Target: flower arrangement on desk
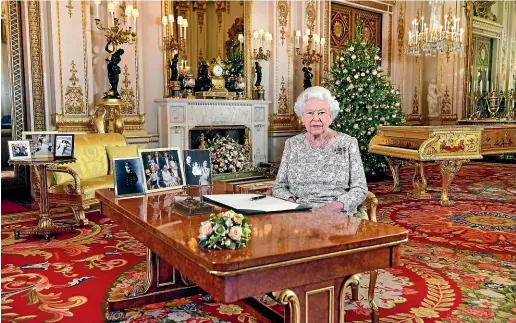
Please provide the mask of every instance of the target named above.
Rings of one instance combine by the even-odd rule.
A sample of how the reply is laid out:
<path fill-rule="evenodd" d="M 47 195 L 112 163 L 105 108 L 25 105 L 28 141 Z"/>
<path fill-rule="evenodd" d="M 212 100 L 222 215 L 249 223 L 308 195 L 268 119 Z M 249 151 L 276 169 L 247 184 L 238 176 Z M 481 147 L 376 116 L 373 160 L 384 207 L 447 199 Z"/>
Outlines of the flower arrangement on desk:
<path fill-rule="evenodd" d="M 216 215 L 215 214 L 211 214 L 208 221 L 202 222 L 199 231 L 200 246 L 204 248 L 219 249 L 234 249 L 246 247 L 250 239 L 250 235 L 251 231 L 249 226 L 247 217 L 230 210 Z"/>
<path fill-rule="evenodd" d="M 249 156 L 249 148 L 244 145 L 240 144 L 234 139 L 227 135 L 223 136 L 218 134 L 212 139 L 208 139 L 206 145 L 211 153 L 211 159 L 213 167 L 213 174 L 224 173 L 230 173 L 247 170 L 251 168 L 248 156 Z"/>

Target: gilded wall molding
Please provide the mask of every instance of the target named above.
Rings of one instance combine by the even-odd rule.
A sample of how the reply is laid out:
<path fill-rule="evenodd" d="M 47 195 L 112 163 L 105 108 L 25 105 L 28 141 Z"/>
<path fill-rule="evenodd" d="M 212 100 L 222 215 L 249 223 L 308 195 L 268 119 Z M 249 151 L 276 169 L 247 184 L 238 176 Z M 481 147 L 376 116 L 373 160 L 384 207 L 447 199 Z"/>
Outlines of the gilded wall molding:
<path fill-rule="evenodd" d="M 403 2 L 400 2 L 400 7 L 398 19 L 398 45 L 397 43 L 399 59 L 400 59 L 401 61 L 404 50 L 405 29 L 405 13 L 404 15 L 405 8 Z"/>
<path fill-rule="evenodd" d="M 67 3 L 66 7 L 68 10 L 69 17 L 72 18 L 73 14 L 73 11 L 74 7 L 72 3 L 72 0 L 68 0 L 68 5 Z"/>
<path fill-rule="evenodd" d="M 316 17 L 317 13 L 316 2 L 315 0 L 307 0 L 306 3 L 306 9 L 305 7 L 306 13 L 306 24 L 308 29 L 309 27 L 312 32 L 315 32 L 316 28 L 315 29 L 316 23 Z"/>
<path fill-rule="evenodd" d="M 42 48 L 41 33 L 41 9 L 39 1 L 29 1 L 28 5 L 29 21 L 30 54 L 30 57 L 32 66 L 31 71 L 32 75 L 32 92 L 33 106 L 34 130 L 39 131 L 46 130 L 45 119 L 44 99 L 43 92 L 44 87 L 43 76 Z"/>
<path fill-rule="evenodd" d="M 288 95 L 287 90 L 285 87 L 285 80 L 283 75 L 282 77 L 281 86 L 278 101 L 278 107 L 277 114 L 289 115 L 288 108 Z"/>
<path fill-rule="evenodd" d="M 76 75 L 77 71 L 75 62 L 72 59 L 70 71 L 72 74 L 69 80 L 72 84 L 67 85 L 65 96 L 65 101 L 64 112 L 67 114 L 84 114 L 86 110 L 82 88 L 79 84 L 79 80 Z"/>
<path fill-rule="evenodd" d="M 392 55 L 392 35 L 393 15 L 391 14 L 389 14 L 389 18 L 388 37 L 388 53 L 387 58 L 388 56 L 387 69 L 387 74 L 390 75 L 391 75 Z"/>
<path fill-rule="evenodd" d="M 60 91 L 61 95 L 60 94 L 61 104 L 61 109 L 63 109 L 64 105 L 63 84 L 63 68 L 62 59 L 61 40 L 60 15 L 60 11 L 59 2 L 56 2 L 56 8 L 57 24 L 57 28 L 58 50 L 59 72 L 60 87 Z"/>
<path fill-rule="evenodd" d="M 88 92 L 89 88 L 88 83 L 88 59 L 87 36 L 87 29 L 86 16 L 88 7 L 86 7 L 87 3 L 86 1 L 82 1 L 81 4 L 82 26 L 83 48 L 83 54 L 84 76 L 84 84 L 85 102 L 86 108 L 84 113 L 88 114 L 88 105 L 89 99 Z"/>
<path fill-rule="evenodd" d="M 6 16 L 7 20 L 7 39 L 9 40 L 10 68 L 9 68 L 11 87 L 11 110 L 12 136 L 13 140 L 21 140 L 23 130 L 25 130 L 25 84 L 24 75 L 23 52 L 21 29 L 20 2 L 16 1 L 8 1 L 8 12 Z M 2 53 L 2 55 L 6 55 L 6 53 Z"/>
<path fill-rule="evenodd" d="M 443 115 L 451 115 L 452 113 L 452 105 L 451 98 L 449 92 L 448 86 L 446 86 L 445 91 L 445 92 L 442 99 L 441 106 L 440 114 Z"/>
<path fill-rule="evenodd" d="M 277 4 L 278 12 L 278 21 L 280 28 L 281 38 L 281 42 L 282 46 L 284 45 L 286 29 L 287 26 L 289 21 L 290 5 L 288 1 L 286 0 L 278 0 Z"/>
<path fill-rule="evenodd" d="M 121 114 L 136 114 L 136 103 L 135 96 L 133 87 L 128 86 L 132 83 L 129 78 L 128 66 L 129 65 L 125 64 L 124 69 L 124 78 L 122 82 L 123 85 L 120 91 L 121 98 L 126 103 L 122 109 Z"/>
<path fill-rule="evenodd" d="M 199 28 L 199 32 L 202 33 L 203 31 L 204 22 L 204 18 L 206 10 L 206 2 L 202 1 L 193 1 L 192 4 L 194 13 L 195 12 L 197 12 L 197 16 Z"/>
<path fill-rule="evenodd" d="M 252 9 L 253 1 L 244 1 L 244 19 L 245 27 L 244 25 L 245 37 L 245 52 L 244 62 L 246 78 L 246 95 L 249 99 L 253 97 L 252 87 L 253 83 L 253 78 L 251 62 L 252 50 L 252 34 L 251 30 L 252 22 Z"/>
<path fill-rule="evenodd" d="M 330 36 L 330 7 L 331 3 L 330 1 L 326 1 L 325 0 L 324 5 L 323 31 L 324 37 L 327 40 L 324 46 L 323 61 L 323 78 L 330 70 L 330 43 L 331 45 Z"/>
<path fill-rule="evenodd" d="M 412 115 L 420 115 L 420 100 L 418 91 L 418 87 L 415 87 L 412 106 Z"/>

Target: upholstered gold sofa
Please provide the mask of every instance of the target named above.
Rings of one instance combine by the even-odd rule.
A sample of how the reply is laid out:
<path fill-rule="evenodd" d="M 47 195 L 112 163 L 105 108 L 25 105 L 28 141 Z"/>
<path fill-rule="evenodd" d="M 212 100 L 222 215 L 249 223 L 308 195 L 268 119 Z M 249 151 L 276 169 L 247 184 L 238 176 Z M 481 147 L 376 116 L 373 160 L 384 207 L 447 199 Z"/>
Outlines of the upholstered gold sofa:
<path fill-rule="evenodd" d="M 77 221 L 84 225 L 88 224 L 88 220 L 85 216 L 85 211 L 99 202 L 95 197 L 95 190 L 105 188 L 112 188 L 114 185 L 113 176 L 110 172 L 110 168 L 108 154 L 106 150 L 106 146 L 127 146 L 126 140 L 124 136 L 116 133 L 102 134 L 91 133 L 93 134 L 79 134 L 75 135 L 74 146 L 74 155 L 76 162 L 59 166 L 48 170 L 48 193 L 50 206 L 71 207 Z M 39 176 L 33 176 L 35 194 L 38 195 L 41 188 L 38 180 Z"/>

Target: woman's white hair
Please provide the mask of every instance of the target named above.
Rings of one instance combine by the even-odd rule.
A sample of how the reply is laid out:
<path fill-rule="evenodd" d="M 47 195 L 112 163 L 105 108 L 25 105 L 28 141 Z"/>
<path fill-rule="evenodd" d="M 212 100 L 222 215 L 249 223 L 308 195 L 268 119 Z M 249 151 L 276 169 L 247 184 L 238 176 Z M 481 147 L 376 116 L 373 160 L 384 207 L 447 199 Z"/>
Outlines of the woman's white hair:
<path fill-rule="evenodd" d="M 329 110 L 331 117 L 331 123 L 336 118 L 340 110 L 338 101 L 333 97 L 328 89 L 318 86 L 314 86 L 308 88 L 301 93 L 298 97 L 294 106 L 294 110 L 297 116 L 301 119 L 304 112 L 305 103 L 312 99 L 318 99 L 324 101 L 328 104 Z"/>

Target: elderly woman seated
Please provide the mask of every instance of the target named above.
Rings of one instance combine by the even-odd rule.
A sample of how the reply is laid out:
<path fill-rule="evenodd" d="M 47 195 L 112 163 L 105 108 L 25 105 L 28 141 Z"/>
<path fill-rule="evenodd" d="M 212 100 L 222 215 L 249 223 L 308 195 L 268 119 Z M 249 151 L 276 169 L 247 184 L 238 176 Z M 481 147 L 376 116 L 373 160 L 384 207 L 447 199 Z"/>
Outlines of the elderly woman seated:
<path fill-rule="evenodd" d="M 340 212 L 346 215 L 352 215 L 356 214 L 358 206 L 365 200 L 368 189 L 359 150 L 357 139 L 346 134 L 331 130 L 329 126 L 339 113 L 339 104 L 327 89 L 316 86 L 307 89 L 298 97 L 294 109 L 297 116 L 301 118 L 306 129 L 306 133 L 300 134 L 288 139 L 285 144 L 282 160 L 272 193 L 276 197 L 317 208 L 322 208 L 329 211 Z"/>

